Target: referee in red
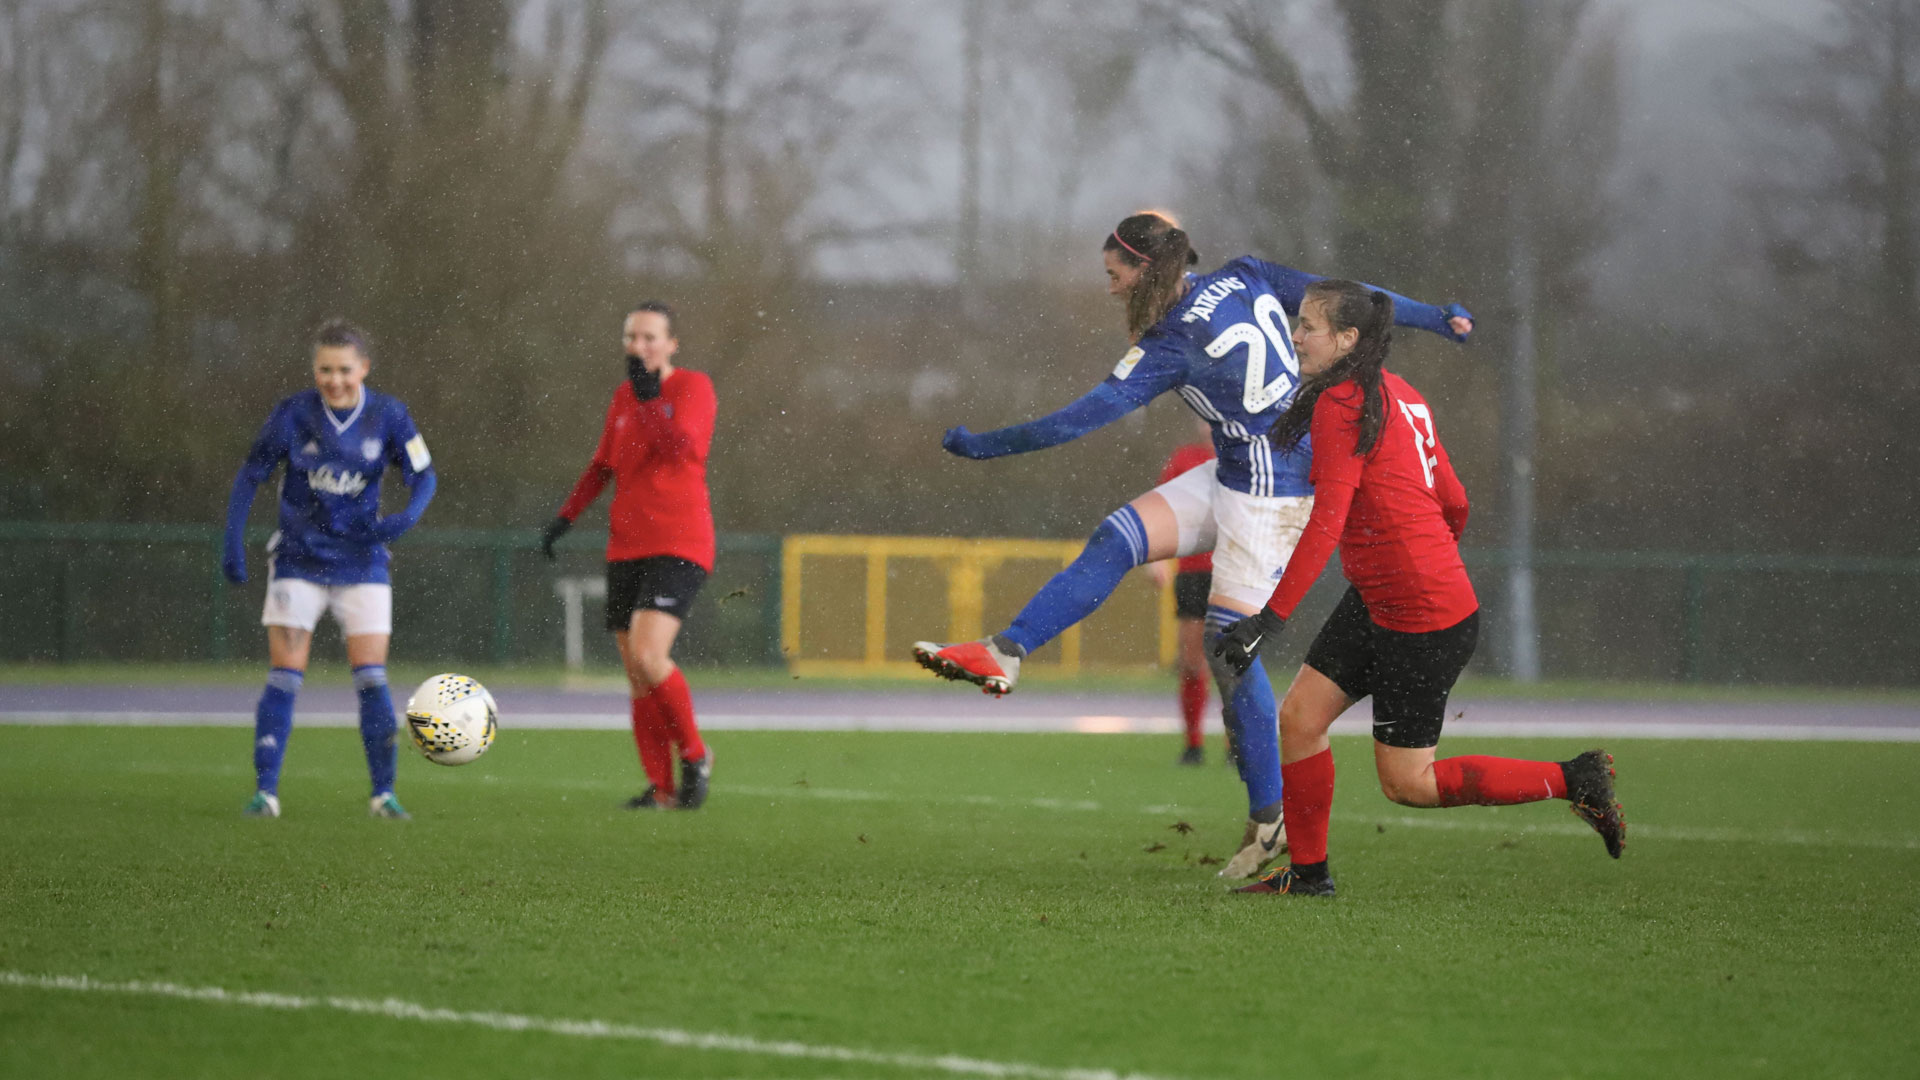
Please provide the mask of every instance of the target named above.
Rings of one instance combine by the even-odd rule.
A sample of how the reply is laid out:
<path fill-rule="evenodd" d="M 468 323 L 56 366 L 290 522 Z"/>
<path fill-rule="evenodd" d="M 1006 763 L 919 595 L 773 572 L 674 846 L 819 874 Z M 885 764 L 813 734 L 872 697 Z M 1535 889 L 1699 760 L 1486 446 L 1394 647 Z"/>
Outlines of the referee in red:
<path fill-rule="evenodd" d="M 718 407 L 712 381 L 703 373 L 674 366 L 679 347 L 672 308 L 658 301 L 645 301 L 627 314 L 622 327 L 628 378 L 613 394 L 597 449 L 566 502 L 542 533 L 542 549 L 551 561 L 555 543 L 610 482 L 615 484 L 607 556 L 606 617 L 630 683 L 632 731 L 650 787 L 626 803 L 628 809 L 698 809 L 707 799 L 713 755 L 700 737 L 688 685 L 670 654 L 683 620 L 712 569 L 716 543 L 705 471 Z"/>

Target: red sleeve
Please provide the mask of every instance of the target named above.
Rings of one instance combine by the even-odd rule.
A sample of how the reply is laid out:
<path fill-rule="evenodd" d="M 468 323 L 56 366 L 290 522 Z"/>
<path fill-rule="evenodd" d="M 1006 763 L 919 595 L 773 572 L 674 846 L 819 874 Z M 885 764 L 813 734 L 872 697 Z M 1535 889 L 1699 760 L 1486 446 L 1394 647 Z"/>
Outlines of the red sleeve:
<path fill-rule="evenodd" d="M 1181 454 L 1177 449 L 1168 460 L 1159 476 L 1156 485 L 1165 484 L 1183 472 L 1179 467 Z"/>
<path fill-rule="evenodd" d="M 1441 504 L 1442 514 L 1456 542 L 1460 539 L 1468 518 L 1469 506 L 1465 490 L 1443 449 L 1437 454 L 1438 460 L 1435 470 L 1435 493 Z"/>
<path fill-rule="evenodd" d="M 647 407 L 641 410 L 641 427 L 652 457 L 671 462 L 703 462 L 708 458 L 717 412 L 717 400 L 710 380 L 687 373 L 688 384 L 684 390 L 674 396 L 672 411 Z"/>
<path fill-rule="evenodd" d="M 594 501 L 614 475 L 612 448 L 615 415 L 619 401 L 617 391 L 614 402 L 610 404 L 603 426 L 602 436 L 591 461 L 581 475 L 569 496 L 557 514 L 571 522 Z"/>
<path fill-rule="evenodd" d="M 1358 413 L 1353 394 L 1341 394 L 1354 385 L 1350 383 L 1326 391 L 1316 403 L 1311 426 L 1312 463 L 1310 475 L 1314 489 L 1314 504 L 1310 517 L 1280 579 L 1268 601 L 1267 608 L 1284 618 L 1290 616 L 1315 582 L 1338 547 L 1365 462 L 1357 453 Z"/>

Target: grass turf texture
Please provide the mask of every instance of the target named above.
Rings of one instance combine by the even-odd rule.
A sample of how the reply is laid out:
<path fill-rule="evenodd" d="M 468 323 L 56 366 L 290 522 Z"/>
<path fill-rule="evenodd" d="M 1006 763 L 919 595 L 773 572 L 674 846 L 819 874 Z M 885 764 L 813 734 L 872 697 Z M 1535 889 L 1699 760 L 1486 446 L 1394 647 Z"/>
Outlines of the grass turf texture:
<path fill-rule="evenodd" d="M 1231 854 L 1244 804 L 1228 769 L 1175 769 L 1173 739 L 1125 736 L 728 733 L 719 737 L 715 800 L 702 814 L 630 814 L 614 806 L 640 786 L 628 741 L 615 733 L 506 731 L 487 758 L 452 771 L 403 756 L 399 790 L 415 822 L 369 821 L 357 737 L 343 730 L 295 731 L 276 822 L 238 816 L 252 783 L 246 737 L 235 730 L 0 728 L 0 971 L 375 999 L 912 1053 L 1199 1078 L 1274 1074 L 1385 1076 L 1909 1075 L 1920 1054 L 1915 940 L 1920 939 L 1920 810 L 1911 794 L 1920 746 L 1634 741 L 1614 745 L 1634 835 L 1621 863 L 1561 805 L 1408 811 L 1379 797 L 1364 741 L 1335 740 L 1341 778 L 1331 843 L 1339 900 L 1232 896 L 1200 859 Z M 291 1012 L 132 995 L 0 986 L 0 1076 L 916 1076 L 934 1072 L 311 1011 Z M 1562 758 L 1583 747 L 1559 741 L 1455 738 L 1443 750 Z"/>

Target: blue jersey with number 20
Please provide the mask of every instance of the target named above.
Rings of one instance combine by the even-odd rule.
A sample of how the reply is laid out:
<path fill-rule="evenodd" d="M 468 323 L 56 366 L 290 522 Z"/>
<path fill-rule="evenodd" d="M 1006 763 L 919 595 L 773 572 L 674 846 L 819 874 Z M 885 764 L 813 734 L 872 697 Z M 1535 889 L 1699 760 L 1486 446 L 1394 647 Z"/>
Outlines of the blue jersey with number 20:
<path fill-rule="evenodd" d="M 1301 377 L 1291 338 L 1291 319 L 1296 318 L 1307 286 L 1322 276 L 1243 256 L 1206 275 L 1194 275 L 1184 298 L 1127 352 L 1104 385 L 1137 408 L 1172 389 L 1210 426 L 1218 460 L 1218 481 L 1229 489 L 1260 496 L 1305 496 L 1313 490 L 1308 478 L 1310 447 L 1306 439 L 1290 452 L 1279 451 L 1264 437 L 1291 401 Z M 1443 309 L 1394 295 L 1396 323 L 1451 335 Z"/>
<path fill-rule="evenodd" d="M 1308 286 L 1322 276 L 1243 256 L 1206 275 L 1189 275 L 1185 296 L 1128 351 L 1105 381 L 1080 399 L 1043 418 L 977 435 L 962 427 L 949 431 L 943 443 L 952 453 L 978 459 L 1035 451 L 1071 441 L 1140 408 L 1162 393 L 1175 390 L 1210 427 L 1218 461 L 1217 481 L 1231 490 L 1262 496 L 1303 496 L 1313 493 L 1309 480 L 1310 448 L 1305 440 L 1290 453 L 1277 452 L 1264 437 L 1290 402 L 1301 379 L 1289 329 Z M 1396 323 L 1463 340 L 1452 332 L 1448 319 L 1469 314 L 1455 305 L 1444 309 L 1392 294 Z"/>

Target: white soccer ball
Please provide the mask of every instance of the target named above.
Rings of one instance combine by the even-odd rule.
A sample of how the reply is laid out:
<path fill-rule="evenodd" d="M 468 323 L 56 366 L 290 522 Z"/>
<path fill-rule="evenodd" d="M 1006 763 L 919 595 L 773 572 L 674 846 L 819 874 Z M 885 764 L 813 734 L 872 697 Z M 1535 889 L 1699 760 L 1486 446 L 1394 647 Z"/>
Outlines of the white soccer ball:
<path fill-rule="evenodd" d="M 406 705 L 406 722 L 413 743 L 428 760 L 449 766 L 465 764 L 478 758 L 490 747 L 496 734 L 498 714 L 497 707 L 490 693 L 474 678 L 454 673 L 444 673 L 428 678 L 413 694 Z"/>

